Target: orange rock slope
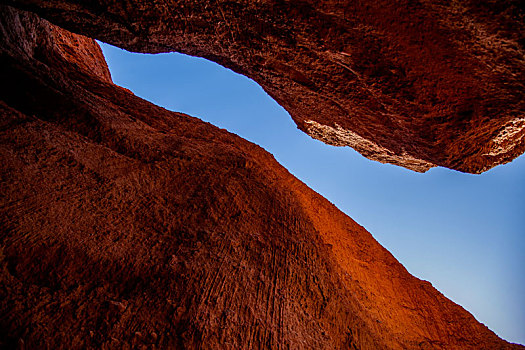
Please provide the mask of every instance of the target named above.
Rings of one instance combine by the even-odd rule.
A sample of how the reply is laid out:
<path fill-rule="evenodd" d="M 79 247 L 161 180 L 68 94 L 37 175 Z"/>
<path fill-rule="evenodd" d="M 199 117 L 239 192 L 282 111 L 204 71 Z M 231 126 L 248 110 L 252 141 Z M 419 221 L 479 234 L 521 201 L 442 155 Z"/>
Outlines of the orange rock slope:
<path fill-rule="evenodd" d="M 453 1 L 429 0 L 364 0 L 354 1 L 326 0 L 173 0 L 155 1 L 133 0 L 53 0 L 8 0 L 14 5 L 35 11 L 51 21 L 68 29 L 130 50 L 149 53 L 176 51 L 207 58 L 254 79 L 289 112 L 299 128 L 313 137 L 332 145 L 352 147 L 369 159 L 400 165 L 420 172 L 435 166 L 443 166 L 466 172 L 478 173 L 512 160 L 525 151 L 525 48 L 525 13 L 520 0 L 475 0 Z"/>
<path fill-rule="evenodd" d="M 230 133 L 195 118 L 162 109 L 113 84 L 99 47 L 93 40 L 66 32 L 31 14 L 2 6 L 0 16 L 1 48 L 0 195 L 0 347 L 39 349 L 107 348 L 336 349 L 524 349 L 500 339 L 465 310 L 444 297 L 427 282 L 414 278 L 363 228 L 285 170 L 265 150 Z"/>

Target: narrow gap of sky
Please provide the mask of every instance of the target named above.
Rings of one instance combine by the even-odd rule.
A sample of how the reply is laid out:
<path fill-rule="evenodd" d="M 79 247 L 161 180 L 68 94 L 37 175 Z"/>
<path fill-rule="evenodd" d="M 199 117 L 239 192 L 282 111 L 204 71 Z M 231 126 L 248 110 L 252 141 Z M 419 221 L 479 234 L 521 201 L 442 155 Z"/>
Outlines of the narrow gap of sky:
<path fill-rule="evenodd" d="M 522 155 L 511 163 L 497 167 L 481 175 L 471 175 L 437 167 L 422 175 L 399 167 L 377 163 L 366 159 L 352 149 L 328 146 L 299 131 L 286 111 L 272 99 L 253 81 L 206 60 L 173 53 L 155 55 L 135 54 L 101 43 L 102 48 L 115 83 L 131 90 L 138 96 L 170 110 L 186 113 L 237 134 L 263 147 L 292 173 L 362 225 L 414 275 L 429 281 L 445 295 L 471 312 L 476 318 L 505 339 L 512 342 L 525 343 L 525 159 Z"/>

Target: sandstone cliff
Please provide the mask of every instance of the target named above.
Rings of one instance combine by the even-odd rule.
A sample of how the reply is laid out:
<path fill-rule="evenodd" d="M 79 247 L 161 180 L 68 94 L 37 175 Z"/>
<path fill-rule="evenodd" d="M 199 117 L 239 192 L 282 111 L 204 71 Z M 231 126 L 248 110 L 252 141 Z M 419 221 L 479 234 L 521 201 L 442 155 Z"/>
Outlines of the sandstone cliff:
<path fill-rule="evenodd" d="M 133 51 L 156 52 L 176 51 L 207 58 L 254 79 L 289 112 L 299 128 L 313 137 L 332 145 L 352 147 L 368 158 L 399 165 L 418 171 L 424 171 L 434 166 L 443 166 L 466 172 L 478 173 L 512 160 L 525 151 L 525 88 L 524 13 L 519 0 L 470 0 L 466 1 L 412 0 L 391 1 L 287 0 L 244 1 L 234 0 L 168 0 L 164 1 L 118 0 L 72 1 L 8 0 L 14 5 L 33 10 L 55 23 L 74 31 Z"/>
<path fill-rule="evenodd" d="M 364 229 L 286 171 L 264 149 L 200 120 L 162 109 L 113 84 L 98 45 L 90 39 L 67 32 L 34 15 L 2 6 L 0 14 L 1 46 L 0 165 L 0 347 L 41 348 L 166 348 L 415 349 L 523 349 L 500 339 L 459 306 L 445 298 L 428 283 L 413 277 Z"/>

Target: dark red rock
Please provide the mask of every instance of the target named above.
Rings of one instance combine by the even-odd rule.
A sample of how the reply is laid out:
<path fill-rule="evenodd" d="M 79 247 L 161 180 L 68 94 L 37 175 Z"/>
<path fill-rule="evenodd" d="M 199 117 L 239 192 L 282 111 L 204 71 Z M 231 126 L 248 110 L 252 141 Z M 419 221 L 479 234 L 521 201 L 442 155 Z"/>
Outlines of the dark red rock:
<path fill-rule="evenodd" d="M 424 171 L 433 166 L 443 166 L 466 172 L 478 173 L 512 160 L 525 151 L 525 88 L 524 13 L 519 0 L 443 1 L 438 0 L 402 1 L 268 0 L 264 1 L 214 0 L 153 1 L 135 0 L 73 1 L 9 0 L 12 4 L 33 10 L 55 23 L 69 29 L 133 51 L 154 52 L 176 51 L 207 58 L 254 79 L 279 103 L 288 110 L 299 128 L 313 137 L 332 145 L 352 147 L 368 158 L 399 165 L 418 171 Z"/>
<path fill-rule="evenodd" d="M 0 110 L 0 347 L 51 348 L 153 348 L 434 349 L 524 349 L 503 341 L 463 309 L 440 294 L 428 283 L 411 276 L 367 231 L 289 173 L 260 147 L 200 120 L 157 107 L 112 84 L 101 51 L 94 41 L 66 32 L 33 15 L 0 6 L 2 88 Z"/>

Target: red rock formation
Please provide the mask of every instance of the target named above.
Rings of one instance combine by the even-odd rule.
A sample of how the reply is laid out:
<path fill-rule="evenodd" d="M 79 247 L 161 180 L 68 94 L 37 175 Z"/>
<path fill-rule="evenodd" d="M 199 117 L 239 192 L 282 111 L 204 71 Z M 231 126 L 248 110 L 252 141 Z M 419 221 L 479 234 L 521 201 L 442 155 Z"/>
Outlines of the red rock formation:
<path fill-rule="evenodd" d="M 523 349 L 503 341 L 463 309 L 436 291 L 429 283 L 412 277 L 368 232 L 290 174 L 260 147 L 193 117 L 164 110 L 113 84 L 100 50 L 94 41 L 59 29 L 33 15 L 0 6 L 1 56 L 0 154 L 0 347 L 43 348 L 154 348 L 431 349 Z"/>
<path fill-rule="evenodd" d="M 399 165 L 419 171 L 438 165 L 466 172 L 478 173 L 512 160 L 525 151 L 525 88 L 524 13 L 518 0 L 470 0 L 466 1 L 412 0 L 391 1 L 279 0 L 251 1 L 227 0 L 179 0 L 153 1 L 135 0 L 73 1 L 9 0 L 13 4 L 34 10 L 50 20 L 73 31 L 91 36 L 127 49 L 142 52 L 177 51 L 213 60 L 255 80 L 290 113 L 299 128 L 313 137 L 332 145 L 352 147 L 368 158 Z"/>

